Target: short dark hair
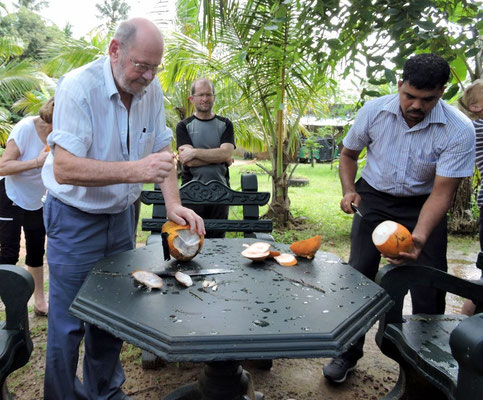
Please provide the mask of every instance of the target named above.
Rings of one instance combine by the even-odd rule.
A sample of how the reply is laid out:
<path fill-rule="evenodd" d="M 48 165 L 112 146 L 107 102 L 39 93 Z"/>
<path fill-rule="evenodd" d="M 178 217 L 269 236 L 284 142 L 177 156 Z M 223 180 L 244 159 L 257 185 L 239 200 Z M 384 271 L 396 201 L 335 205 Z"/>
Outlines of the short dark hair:
<path fill-rule="evenodd" d="M 407 81 L 410 85 L 418 89 L 439 89 L 444 87 L 449 80 L 450 72 L 450 67 L 446 60 L 439 56 L 434 54 L 425 53 L 417 55 L 407 60 L 404 65 L 402 79 L 403 82 Z"/>

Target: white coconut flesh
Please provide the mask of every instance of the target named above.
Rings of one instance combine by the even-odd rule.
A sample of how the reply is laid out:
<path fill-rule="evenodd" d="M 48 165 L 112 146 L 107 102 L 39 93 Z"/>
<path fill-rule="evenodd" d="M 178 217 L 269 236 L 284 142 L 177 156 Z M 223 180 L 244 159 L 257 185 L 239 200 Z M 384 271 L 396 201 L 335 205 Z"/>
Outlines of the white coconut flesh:
<path fill-rule="evenodd" d="M 263 242 L 256 242 L 246 248 L 246 250 L 250 250 L 250 252 L 255 253 L 263 253 L 268 252 L 271 246 L 269 243 Z"/>
<path fill-rule="evenodd" d="M 163 285 L 163 280 L 157 275 L 153 273 L 148 271 L 138 270 L 139 271 L 134 271 L 132 274 L 134 278 L 135 279 L 142 284 L 149 288 L 161 288 Z"/>
<path fill-rule="evenodd" d="M 392 235 L 396 232 L 398 228 L 398 224 L 393 221 L 384 221 L 376 227 L 372 234 L 373 243 L 377 246 L 384 244 L 388 239 Z"/>
<path fill-rule="evenodd" d="M 194 284 L 193 283 L 192 279 L 189 275 L 184 273 L 180 271 L 179 271 L 175 273 L 175 277 L 178 282 L 187 287 L 189 287 Z"/>
<path fill-rule="evenodd" d="M 180 253 L 186 257 L 194 257 L 199 249 L 200 240 L 200 236 L 195 232 L 194 233 L 189 230 L 179 230 L 178 235 L 173 241 L 174 246 Z"/>

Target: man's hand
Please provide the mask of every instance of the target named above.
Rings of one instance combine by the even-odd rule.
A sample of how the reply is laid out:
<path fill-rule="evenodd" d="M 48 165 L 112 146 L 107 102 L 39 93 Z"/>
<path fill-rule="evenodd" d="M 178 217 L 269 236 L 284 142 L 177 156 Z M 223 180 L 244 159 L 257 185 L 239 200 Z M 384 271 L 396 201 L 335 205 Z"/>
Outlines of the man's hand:
<path fill-rule="evenodd" d="M 171 208 L 167 209 L 167 215 L 168 219 L 172 221 L 181 225 L 190 225 L 190 232 L 196 232 L 200 235 L 206 234 L 204 223 L 203 219 L 191 209 L 184 207 L 180 204 L 176 204 Z"/>
<path fill-rule="evenodd" d="M 182 164 L 185 164 L 192 160 L 196 158 L 196 149 L 190 146 L 180 146 L 178 150 L 179 152 L 178 157 Z"/>
<path fill-rule="evenodd" d="M 140 182 L 147 183 L 162 183 L 165 178 L 169 176 L 174 167 L 174 156 L 171 152 L 163 151 L 164 152 L 153 153 L 138 161 L 137 164 L 141 178 Z"/>
<path fill-rule="evenodd" d="M 359 206 L 358 205 L 361 199 L 360 195 L 356 192 L 347 192 L 343 197 L 340 203 L 340 206 L 341 210 L 348 214 L 353 214 L 354 212 L 352 208 L 351 209 L 351 205 L 353 202 L 355 206 Z"/>
<path fill-rule="evenodd" d="M 425 241 L 416 234 L 412 235 L 413 244 L 413 248 L 410 253 L 400 252 L 399 257 L 395 258 L 386 257 L 383 253 L 381 256 L 385 257 L 388 262 L 392 264 L 399 265 L 405 264 L 409 262 L 412 262 L 417 260 L 421 252 L 423 247 L 424 247 Z"/>

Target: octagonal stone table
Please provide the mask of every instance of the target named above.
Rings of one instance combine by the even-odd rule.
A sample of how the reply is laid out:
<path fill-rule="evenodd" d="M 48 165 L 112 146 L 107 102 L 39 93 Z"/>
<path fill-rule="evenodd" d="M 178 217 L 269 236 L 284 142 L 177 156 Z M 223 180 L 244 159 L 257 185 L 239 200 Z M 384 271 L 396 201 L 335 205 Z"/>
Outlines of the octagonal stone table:
<path fill-rule="evenodd" d="M 229 400 L 260 399 L 264 396 L 249 390 L 249 375 L 240 367 L 241 360 L 288 358 L 333 357 L 345 350 L 372 326 L 391 305 L 391 300 L 383 289 L 343 262 L 335 255 L 318 251 L 313 260 L 300 259 L 295 267 L 283 267 L 271 259 L 256 263 L 244 258 L 240 253 L 254 239 L 206 239 L 203 250 L 191 262 L 164 261 L 161 243 L 156 243 L 101 260 L 90 273 L 70 308 L 71 313 L 83 320 L 93 324 L 132 344 L 157 355 L 168 361 L 187 361 L 207 363 L 198 383 L 183 387 L 167 396 L 166 400 L 184 399 Z M 164 287 L 150 291 L 136 285 L 130 273 L 139 269 L 151 271 L 226 268 L 234 272 L 204 276 L 193 276 L 194 285 L 188 288 L 179 284 L 174 277 L 163 277 Z M 290 253 L 287 246 L 273 242 L 272 249 Z M 216 281 L 216 290 L 202 285 L 203 280 Z"/>

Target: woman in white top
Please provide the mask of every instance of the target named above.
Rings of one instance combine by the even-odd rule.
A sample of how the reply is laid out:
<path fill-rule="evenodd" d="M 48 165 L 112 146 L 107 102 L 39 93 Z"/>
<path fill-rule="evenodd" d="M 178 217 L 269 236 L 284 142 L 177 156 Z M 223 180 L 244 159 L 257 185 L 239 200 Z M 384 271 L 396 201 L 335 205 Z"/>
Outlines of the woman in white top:
<path fill-rule="evenodd" d="M 24 118 L 13 128 L 7 140 L 7 145 L 4 153 L 0 160 L 0 264 L 16 264 L 19 258 L 21 231 L 23 227 L 26 246 L 26 263 L 28 271 L 32 274 L 35 283 L 34 296 L 34 313 L 39 316 L 46 316 L 48 311 L 48 304 L 44 295 L 43 262 L 45 250 L 45 230 L 43 222 L 43 208 L 42 198 L 46 191 L 41 178 L 41 169 L 49 152 L 46 139 L 52 130 L 52 120 L 54 99 L 50 98 L 41 108 L 38 116 Z"/>

